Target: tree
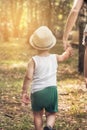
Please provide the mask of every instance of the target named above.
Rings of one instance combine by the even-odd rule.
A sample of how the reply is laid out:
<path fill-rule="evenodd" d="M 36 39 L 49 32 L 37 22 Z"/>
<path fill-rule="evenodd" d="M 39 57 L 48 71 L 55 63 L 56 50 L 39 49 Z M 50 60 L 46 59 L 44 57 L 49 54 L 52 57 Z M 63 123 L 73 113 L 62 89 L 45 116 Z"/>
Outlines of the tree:
<path fill-rule="evenodd" d="M 79 57 L 78 70 L 81 74 L 82 73 L 84 69 L 84 52 L 85 48 L 82 44 L 83 34 L 84 29 L 87 22 L 87 8 L 85 2 L 84 5 L 81 10 L 80 12 L 79 19 Z"/>
<path fill-rule="evenodd" d="M 3 39 L 8 40 L 10 36 L 11 37 L 26 37 L 27 40 L 29 37 L 36 28 L 42 25 L 46 25 L 51 28 L 54 32 L 55 34 L 55 31 L 58 37 L 58 32 L 56 31 L 62 32 L 63 28 L 65 24 L 66 18 L 70 8 L 71 8 L 71 5 L 72 1 L 64 0 L 29 0 L 0 0 L 0 31 L 1 31 L 0 35 L 2 35 Z M 62 34 L 61 32 L 60 34 Z"/>
<path fill-rule="evenodd" d="M 14 32 L 13 30 L 14 34 L 14 37 L 18 37 L 19 27 L 22 15 L 23 11 L 23 6 L 24 0 L 20 0 L 14 1 L 15 0 L 10 0 L 10 11 L 11 15 L 10 13 L 13 26 L 13 28 Z"/>

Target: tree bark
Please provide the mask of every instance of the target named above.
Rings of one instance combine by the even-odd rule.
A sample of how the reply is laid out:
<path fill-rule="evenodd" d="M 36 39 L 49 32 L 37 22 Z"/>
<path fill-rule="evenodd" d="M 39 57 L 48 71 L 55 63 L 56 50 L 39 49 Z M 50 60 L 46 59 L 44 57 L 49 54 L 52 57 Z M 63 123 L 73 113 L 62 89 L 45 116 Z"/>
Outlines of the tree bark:
<path fill-rule="evenodd" d="M 85 24 L 81 22 L 79 24 L 79 55 L 78 59 L 79 57 L 78 61 L 79 59 L 78 64 L 78 71 L 81 73 L 85 72 L 84 71 L 84 54 L 85 48 L 83 44 L 82 46 L 82 42 L 83 36 L 84 26 Z"/>

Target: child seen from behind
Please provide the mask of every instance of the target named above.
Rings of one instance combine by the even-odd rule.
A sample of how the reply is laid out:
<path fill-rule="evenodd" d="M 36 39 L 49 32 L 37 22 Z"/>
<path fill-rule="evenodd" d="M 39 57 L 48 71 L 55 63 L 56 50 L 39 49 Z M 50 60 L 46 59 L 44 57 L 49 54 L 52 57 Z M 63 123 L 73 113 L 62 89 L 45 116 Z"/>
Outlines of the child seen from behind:
<path fill-rule="evenodd" d="M 42 26 L 35 30 L 35 31 L 30 38 L 30 44 L 34 49 L 38 50 L 38 54 L 32 57 L 28 64 L 27 70 L 26 73 L 23 84 L 22 91 L 22 102 L 26 104 L 30 103 L 29 102 L 29 95 L 27 94 L 28 88 L 31 84 L 31 93 L 30 91 L 31 99 L 31 105 L 33 113 L 34 119 L 35 130 L 53 130 L 54 124 L 55 124 L 56 114 L 58 111 L 58 102 L 57 83 L 57 70 L 59 62 L 62 62 L 68 59 L 72 54 L 72 48 L 69 46 L 64 53 L 60 55 L 56 54 L 52 54 L 49 52 L 51 48 L 55 46 L 56 42 L 56 39 L 51 30 L 46 26 Z M 43 129 L 43 114 L 45 110 L 46 120 L 46 127 L 45 125 Z"/>

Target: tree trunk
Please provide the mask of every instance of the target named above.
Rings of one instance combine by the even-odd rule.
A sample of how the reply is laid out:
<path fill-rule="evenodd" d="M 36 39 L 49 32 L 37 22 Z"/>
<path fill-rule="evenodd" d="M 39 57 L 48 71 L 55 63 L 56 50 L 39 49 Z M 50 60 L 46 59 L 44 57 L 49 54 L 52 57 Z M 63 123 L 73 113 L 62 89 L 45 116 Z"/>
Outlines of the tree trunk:
<path fill-rule="evenodd" d="M 84 69 L 84 54 L 85 48 L 83 44 L 82 46 L 82 42 L 83 36 L 84 26 L 85 24 L 81 22 L 79 24 L 79 57 L 78 70 L 80 73 L 83 73 Z"/>

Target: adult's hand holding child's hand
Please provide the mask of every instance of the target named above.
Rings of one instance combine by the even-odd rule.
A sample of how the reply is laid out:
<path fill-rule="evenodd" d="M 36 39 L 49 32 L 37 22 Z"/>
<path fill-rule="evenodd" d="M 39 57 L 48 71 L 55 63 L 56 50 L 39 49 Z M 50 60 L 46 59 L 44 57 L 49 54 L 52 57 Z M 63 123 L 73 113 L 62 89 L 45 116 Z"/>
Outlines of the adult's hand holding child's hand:
<path fill-rule="evenodd" d="M 65 51 L 68 47 L 71 47 L 70 42 L 68 40 L 64 41 L 63 39 L 63 45 Z"/>
<path fill-rule="evenodd" d="M 68 51 L 70 56 L 73 56 L 74 52 L 73 48 L 71 46 L 71 45 L 67 47 L 67 51 Z"/>

